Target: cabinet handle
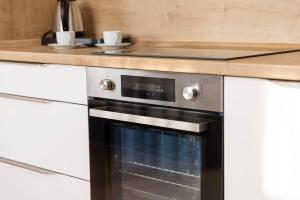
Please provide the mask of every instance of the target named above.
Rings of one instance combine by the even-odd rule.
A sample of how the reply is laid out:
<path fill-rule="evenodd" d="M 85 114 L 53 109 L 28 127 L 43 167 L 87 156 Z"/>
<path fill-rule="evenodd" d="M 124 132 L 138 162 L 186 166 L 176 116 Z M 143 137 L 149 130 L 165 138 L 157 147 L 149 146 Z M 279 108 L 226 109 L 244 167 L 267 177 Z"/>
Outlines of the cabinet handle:
<path fill-rule="evenodd" d="M 18 100 L 31 102 L 38 103 L 50 103 L 50 101 L 42 99 L 27 97 L 15 95 L 5 94 L 0 94 L 0 98 L 4 98 Z"/>
<path fill-rule="evenodd" d="M 37 167 L 30 165 L 15 161 L 9 159 L 1 158 L 0 156 L 0 162 L 10 165 L 21 168 L 32 171 L 38 173 L 47 175 L 51 175 L 56 174 L 55 172 L 47 170 Z"/>

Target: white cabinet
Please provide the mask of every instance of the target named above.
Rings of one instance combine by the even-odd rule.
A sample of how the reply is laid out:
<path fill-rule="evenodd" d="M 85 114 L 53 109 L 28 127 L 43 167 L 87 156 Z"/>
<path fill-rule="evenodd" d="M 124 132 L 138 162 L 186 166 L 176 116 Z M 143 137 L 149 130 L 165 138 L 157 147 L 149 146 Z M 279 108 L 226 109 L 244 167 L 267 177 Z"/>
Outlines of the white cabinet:
<path fill-rule="evenodd" d="M 90 200 L 90 185 L 88 117 L 86 82 L 86 71 L 84 67 L 56 65 L 47 65 L 1 62 L 0 67 L 0 199 L 11 200 L 21 200 L 25 199 L 32 200 Z"/>
<path fill-rule="evenodd" d="M 4 95 L 0 95 L 0 157 L 6 158 L 62 173 L 88 180 L 89 178 L 89 155 L 88 122 L 88 110 L 87 106 L 65 103 L 32 99 Z"/>
<path fill-rule="evenodd" d="M 9 159 L 39 167 L 86 180 L 89 180 L 89 145 L 88 122 L 88 114 L 86 84 L 86 72 L 84 67 L 55 65 L 44 65 L 20 63 L 1 63 L 0 64 L 0 157 Z"/>
<path fill-rule="evenodd" d="M 5 200 L 90 200 L 90 191 L 89 182 L 82 180 L 58 174 L 45 173 L 37 172 L 30 170 L 24 168 L 16 167 L 12 165 L 4 163 L 0 161 L 0 199 Z"/>
<path fill-rule="evenodd" d="M 86 73 L 85 68 L 83 67 L 59 65 L 21 63 L 7 62 L 0 62 L 0 93 L 11 94 L 22 96 L 32 97 L 51 100 L 81 104 L 87 104 Z"/>
<path fill-rule="evenodd" d="M 300 174 L 300 115 L 300 83 L 275 81 L 258 79 L 226 77 L 224 85 L 225 85 L 225 156 L 225 200 L 300 200 L 299 184 Z"/>

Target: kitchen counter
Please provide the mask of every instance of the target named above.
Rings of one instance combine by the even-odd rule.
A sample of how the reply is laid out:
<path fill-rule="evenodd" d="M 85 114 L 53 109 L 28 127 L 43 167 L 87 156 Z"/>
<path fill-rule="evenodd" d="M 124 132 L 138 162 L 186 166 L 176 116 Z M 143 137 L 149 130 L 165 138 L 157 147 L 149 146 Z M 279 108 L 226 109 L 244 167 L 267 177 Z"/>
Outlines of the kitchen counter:
<path fill-rule="evenodd" d="M 40 45 L 38 40 L 24 40 L 20 41 L 4 41 L 0 42 L 0 60 L 9 61 L 43 63 L 68 64 L 73 65 L 97 67 L 103 67 L 120 68 L 175 72 L 194 73 L 210 74 L 245 77 L 252 77 L 270 79 L 289 80 L 300 81 L 300 52 L 287 53 L 283 54 L 233 60 L 229 61 L 216 61 L 204 60 L 182 59 L 156 58 L 129 57 L 125 56 L 120 56 L 92 55 L 92 53 L 97 52 L 98 48 L 84 48 L 69 50 L 56 50 Z M 266 48 L 271 49 L 271 46 L 265 47 L 260 46 L 260 48 Z M 220 48 L 226 48 L 223 44 Z M 210 44 L 205 44 L 206 48 Z"/>

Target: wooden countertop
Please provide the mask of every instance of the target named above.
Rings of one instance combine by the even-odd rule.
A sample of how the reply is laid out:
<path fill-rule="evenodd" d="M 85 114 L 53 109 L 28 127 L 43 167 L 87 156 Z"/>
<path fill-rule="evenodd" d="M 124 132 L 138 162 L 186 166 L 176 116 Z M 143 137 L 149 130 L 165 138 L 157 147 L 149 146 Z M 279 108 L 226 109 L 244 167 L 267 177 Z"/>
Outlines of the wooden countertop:
<path fill-rule="evenodd" d="M 152 58 L 113 56 L 94 55 L 90 54 L 97 51 L 97 48 L 83 48 L 71 50 L 56 50 L 39 45 L 39 40 L 24 40 L 22 41 L 4 41 L 0 42 L 0 60 L 7 61 L 33 62 L 36 63 L 46 63 L 65 64 L 96 67 L 103 67 L 120 68 L 175 72 L 194 73 L 209 74 L 233 76 L 286 80 L 293 80 L 300 81 L 300 52 L 289 53 L 259 57 L 234 60 L 230 61 L 212 61 L 202 60 L 180 59 Z M 281 45 L 273 46 L 265 46 L 265 49 L 279 48 L 287 49 L 291 47 L 295 48 L 295 45 Z M 224 44 L 218 46 L 225 49 Z M 258 45 L 261 50 L 263 45 Z M 209 44 L 205 44 L 205 47 L 210 46 Z M 218 47 L 215 43 L 214 46 Z"/>

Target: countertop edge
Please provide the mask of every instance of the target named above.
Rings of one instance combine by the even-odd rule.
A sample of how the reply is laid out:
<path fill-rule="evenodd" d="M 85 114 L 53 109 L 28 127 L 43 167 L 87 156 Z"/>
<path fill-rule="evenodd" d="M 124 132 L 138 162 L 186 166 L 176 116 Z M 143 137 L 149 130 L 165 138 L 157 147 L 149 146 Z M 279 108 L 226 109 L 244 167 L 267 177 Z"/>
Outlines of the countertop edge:
<path fill-rule="evenodd" d="M 90 53 L 96 50 L 92 48 L 84 48 L 76 50 L 72 50 L 60 51 L 51 49 L 47 47 L 41 46 L 35 41 L 31 42 L 26 40 L 18 42 L 15 47 L 13 43 L 5 42 L 6 46 L 0 45 L 0 60 L 5 61 L 56 64 L 74 65 L 92 67 L 120 68 L 125 69 L 144 70 L 155 71 L 204 74 L 254 78 L 294 81 L 300 81 L 300 52 L 282 54 L 267 56 L 226 61 L 215 61 L 207 60 L 185 59 L 155 58 L 120 56 L 93 55 Z"/>

